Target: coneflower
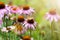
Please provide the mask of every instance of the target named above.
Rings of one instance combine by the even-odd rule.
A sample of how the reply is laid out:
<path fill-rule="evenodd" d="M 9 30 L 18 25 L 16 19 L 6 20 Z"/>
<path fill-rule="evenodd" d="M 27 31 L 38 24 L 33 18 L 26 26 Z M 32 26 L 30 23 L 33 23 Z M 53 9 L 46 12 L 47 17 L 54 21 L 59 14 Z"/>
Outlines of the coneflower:
<path fill-rule="evenodd" d="M 18 16 L 17 20 L 20 24 L 24 25 L 25 21 L 25 20 L 24 16 Z"/>
<path fill-rule="evenodd" d="M 60 21 L 60 16 L 57 14 L 56 9 L 52 9 L 48 12 L 47 12 L 45 17 L 47 17 L 45 18 L 51 22 L 54 21 L 57 22 L 59 19 Z"/>
<path fill-rule="evenodd" d="M 23 12 L 22 13 L 26 15 L 30 15 L 35 12 L 34 9 L 27 5 L 26 5 L 24 6 L 23 7 L 23 11 L 22 9 Z"/>
<path fill-rule="evenodd" d="M 35 29 L 36 25 L 36 23 L 33 18 L 29 18 L 25 21 L 24 25 L 25 23 L 25 28 L 28 29 Z"/>
<path fill-rule="evenodd" d="M 0 2 L 0 17 L 1 19 L 4 15 L 5 14 L 9 13 L 8 12 L 6 8 L 6 5 L 2 2 Z"/>

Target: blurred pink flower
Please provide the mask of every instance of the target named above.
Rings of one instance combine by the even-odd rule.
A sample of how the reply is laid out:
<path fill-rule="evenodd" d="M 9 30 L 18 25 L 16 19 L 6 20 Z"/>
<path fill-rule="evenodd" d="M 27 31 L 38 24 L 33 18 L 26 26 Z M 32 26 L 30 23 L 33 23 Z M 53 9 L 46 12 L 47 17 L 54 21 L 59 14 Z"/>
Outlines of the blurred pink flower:
<path fill-rule="evenodd" d="M 23 12 L 18 8 L 20 7 L 13 6 L 10 10 L 10 12 L 15 14 L 18 13 L 16 14 L 20 13 L 19 14 Z"/>
<path fill-rule="evenodd" d="M 60 16 L 55 12 L 57 11 L 53 9 L 51 10 L 48 12 L 47 12 L 45 17 L 47 17 L 45 18 L 51 22 L 53 21 L 57 22 L 60 18 Z"/>

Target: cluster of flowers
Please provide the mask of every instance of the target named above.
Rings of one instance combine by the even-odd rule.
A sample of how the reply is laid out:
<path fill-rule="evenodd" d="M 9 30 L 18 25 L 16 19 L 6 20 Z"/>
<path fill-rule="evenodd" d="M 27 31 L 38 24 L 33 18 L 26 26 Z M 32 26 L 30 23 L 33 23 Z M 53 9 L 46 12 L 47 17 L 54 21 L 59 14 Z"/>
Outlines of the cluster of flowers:
<path fill-rule="evenodd" d="M 27 5 L 24 5 L 24 6 L 16 6 L 16 5 L 12 5 L 11 3 L 7 5 L 4 4 L 3 2 L 0 2 L 0 26 L 1 28 L 0 28 L 2 32 L 7 32 L 7 33 L 11 31 L 14 31 L 14 33 L 18 34 L 19 36 L 20 34 L 24 34 L 27 30 L 31 29 L 31 30 L 35 30 L 37 23 L 35 22 L 33 17 L 30 17 L 32 14 L 35 13 L 34 9 Z M 57 22 L 60 19 L 60 16 L 57 14 L 56 9 L 52 9 L 49 12 L 46 13 L 45 17 L 46 17 L 47 20 L 49 20 L 51 23 L 53 21 Z M 13 25 L 10 26 L 7 26 L 8 23 L 6 23 L 6 27 L 2 27 L 2 25 L 4 21 L 4 18 L 6 18 L 12 21 L 13 21 Z M 23 40 L 31 40 L 32 38 L 30 36 L 25 36 L 23 37 Z M 17 17 L 16 15 L 18 15 Z M 14 16 L 13 15 L 14 15 Z M 28 15 L 28 16 L 27 16 Z M 13 16 L 13 17 L 12 16 Z"/>
<path fill-rule="evenodd" d="M 18 34 L 21 35 L 19 34 L 23 34 L 29 29 L 33 29 L 34 30 L 36 26 L 36 22 L 35 22 L 33 17 L 29 17 L 25 18 L 23 15 L 27 15 L 25 16 L 30 15 L 31 15 L 35 12 L 34 9 L 27 5 L 21 6 L 16 6 L 11 4 L 7 5 L 6 5 L 2 2 L 0 2 L 0 25 L 4 24 L 3 23 L 3 18 L 5 18 L 9 19 L 10 17 L 10 20 L 14 21 L 13 25 L 5 27 L 1 27 L 1 31 L 4 32 L 8 32 L 13 31 Z M 31 40 L 29 36 L 26 36 L 26 38 L 23 37 L 24 40 Z M 16 17 L 17 16 L 11 17 L 13 15 L 19 15 Z M 6 24 L 8 24 L 7 22 Z"/>

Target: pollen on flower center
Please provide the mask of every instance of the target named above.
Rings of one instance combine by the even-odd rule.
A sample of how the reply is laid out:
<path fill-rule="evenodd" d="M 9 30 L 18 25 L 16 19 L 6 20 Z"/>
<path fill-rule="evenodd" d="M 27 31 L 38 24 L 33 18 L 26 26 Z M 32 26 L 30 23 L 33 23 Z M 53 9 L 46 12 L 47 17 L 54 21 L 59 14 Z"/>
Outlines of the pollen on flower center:
<path fill-rule="evenodd" d="M 25 6 L 24 5 L 23 10 L 29 10 L 29 6 Z"/>
<path fill-rule="evenodd" d="M 23 16 L 19 16 L 18 18 L 18 22 L 24 22 L 24 17 Z"/>
<path fill-rule="evenodd" d="M 50 12 L 51 15 L 55 15 L 57 13 L 55 12 Z"/>
<path fill-rule="evenodd" d="M 23 40 L 31 40 L 31 37 L 29 36 L 25 36 L 24 35 Z"/>
<path fill-rule="evenodd" d="M 34 20 L 33 19 L 29 19 L 26 21 L 30 24 L 33 24 L 34 22 Z"/>
<path fill-rule="evenodd" d="M 22 31 L 23 29 L 23 27 L 19 26 L 17 27 L 17 31 Z"/>
<path fill-rule="evenodd" d="M 56 9 L 52 9 L 48 12 L 52 15 L 55 15 L 56 13 Z"/>
<path fill-rule="evenodd" d="M 5 4 L 2 2 L 0 2 L 0 9 L 4 9 L 5 8 Z"/>

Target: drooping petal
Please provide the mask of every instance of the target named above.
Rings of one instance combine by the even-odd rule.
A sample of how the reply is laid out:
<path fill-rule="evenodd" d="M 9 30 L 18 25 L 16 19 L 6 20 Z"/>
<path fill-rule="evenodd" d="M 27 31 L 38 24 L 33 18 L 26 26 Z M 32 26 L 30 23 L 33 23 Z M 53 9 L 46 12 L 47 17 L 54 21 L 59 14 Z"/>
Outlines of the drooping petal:
<path fill-rule="evenodd" d="M 54 19 L 52 15 L 49 19 L 49 20 L 51 23 Z"/>
<path fill-rule="evenodd" d="M 35 29 L 34 25 L 31 25 L 31 29 L 35 30 L 33 29 Z"/>
<path fill-rule="evenodd" d="M 54 17 L 54 21 L 57 22 L 58 20 L 58 19 L 55 15 Z"/>

